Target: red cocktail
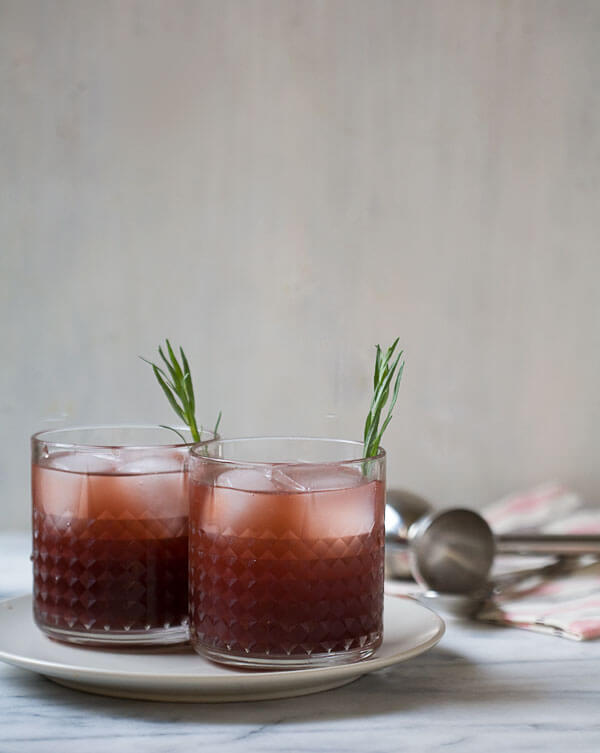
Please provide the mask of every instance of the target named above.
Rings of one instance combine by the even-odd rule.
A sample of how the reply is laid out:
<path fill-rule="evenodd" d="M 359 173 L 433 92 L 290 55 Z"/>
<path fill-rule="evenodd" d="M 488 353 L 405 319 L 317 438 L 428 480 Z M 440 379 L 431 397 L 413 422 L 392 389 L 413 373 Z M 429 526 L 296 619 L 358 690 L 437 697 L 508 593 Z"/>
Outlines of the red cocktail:
<path fill-rule="evenodd" d="M 251 666 L 314 666 L 354 661 L 371 654 L 382 640 L 385 465 L 385 452 L 369 460 L 360 459 L 361 444 L 329 440 L 264 439 L 215 441 L 193 450 L 190 460 L 190 624 L 193 647 L 214 660 Z M 205 457 L 204 451 L 221 457 Z"/>
<path fill-rule="evenodd" d="M 34 615 L 38 626 L 52 637 L 73 642 L 94 643 L 167 643 L 187 640 L 188 507 L 187 478 L 184 469 L 189 446 L 167 444 L 174 435 L 164 429 L 139 427 L 99 427 L 95 428 L 44 432 L 33 437 L 32 493 L 33 509 Z"/>

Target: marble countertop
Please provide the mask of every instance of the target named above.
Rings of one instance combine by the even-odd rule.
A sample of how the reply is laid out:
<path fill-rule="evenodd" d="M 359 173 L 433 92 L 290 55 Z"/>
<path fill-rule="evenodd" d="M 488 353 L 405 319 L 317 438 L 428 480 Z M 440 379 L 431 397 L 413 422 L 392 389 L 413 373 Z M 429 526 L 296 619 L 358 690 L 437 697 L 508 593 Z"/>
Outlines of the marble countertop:
<path fill-rule="evenodd" d="M 111 699 L 68 690 L 32 673 L 0 663 L 0 753 L 96 753 L 123 753 L 135 750 L 144 753 L 168 753 L 201 749 L 232 752 L 361 751 L 388 753 L 453 749 L 465 753 L 488 751 L 562 751 L 576 748 L 577 753 L 600 752 L 600 641 L 583 643 L 511 629 L 470 623 L 456 618 L 447 618 L 447 632 L 439 645 L 430 652 L 394 667 L 376 672 L 340 689 L 301 698 L 278 701 L 226 704 L 174 704 Z M 0 599 L 30 591 L 29 537 L 21 534 L 1 534 L 0 539 Z"/>

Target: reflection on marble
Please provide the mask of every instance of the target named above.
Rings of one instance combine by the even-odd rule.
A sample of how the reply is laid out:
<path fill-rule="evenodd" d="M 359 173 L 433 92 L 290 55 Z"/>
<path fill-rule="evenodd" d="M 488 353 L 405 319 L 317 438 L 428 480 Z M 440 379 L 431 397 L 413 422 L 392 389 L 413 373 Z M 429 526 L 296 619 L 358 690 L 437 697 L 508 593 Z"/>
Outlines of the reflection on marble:
<path fill-rule="evenodd" d="M 154 703 L 111 699 L 70 691 L 33 674 L 0 663 L 0 753 L 67 753 L 124 752 L 167 753 L 199 749 L 249 753 L 269 751 L 370 751 L 374 753 L 433 750 L 452 747 L 463 753 L 486 751 L 559 751 L 576 745 L 578 753 L 597 753 L 600 747 L 600 642 L 575 643 L 558 638 L 449 619 L 447 634 L 437 648 L 408 662 L 377 672 L 341 689 L 302 698 L 279 701 L 211 705 Z M 0 536 L 0 571 L 6 579 L 13 572 L 15 582 L 22 582 L 28 571 L 28 538 Z"/>

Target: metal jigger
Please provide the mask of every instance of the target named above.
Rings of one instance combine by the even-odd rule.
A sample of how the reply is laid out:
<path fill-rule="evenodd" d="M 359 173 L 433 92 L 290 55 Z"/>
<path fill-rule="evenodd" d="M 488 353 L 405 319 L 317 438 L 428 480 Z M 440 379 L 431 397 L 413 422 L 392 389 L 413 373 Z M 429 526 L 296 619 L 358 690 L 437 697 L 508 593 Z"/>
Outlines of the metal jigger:
<path fill-rule="evenodd" d="M 432 512 L 414 521 L 405 532 L 396 530 L 391 524 L 388 528 L 386 514 L 386 542 L 391 550 L 409 552 L 410 575 L 426 590 L 426 598 L 446 596 L 463 598 L 463 602 L 455 599 L 456 607 L 452 606 L 452 611 L 466 612 L 490 594 L 496 584 L 488 579 L 496 553 L 548 555 L 564 558 L 590 554 L 600 555 L 600 536 L 539 534 L 535 535 L 506 535 L 494 536 L 487 522 L 476 512 L 466 509 L 450 509 Z M 393 497 L 387 502 L 398 506 L 398 499 Z M 536 569 L 526 571 L 530 574 L 543 571 Z"/>
<path fill-rule="evenodd" d="M 432 506 L 424 498 L 410 492 L 396 489 L 388 491 L 386 496 L 385 519 L 386 544 L 385 559 L 385 568 L 386 576 L 391 578 L 408 579 L 413 578 L 409 562 L 408 549 L 408 542 L 409 530 L 413 524 L 422 519 L 432 511 Z"/>

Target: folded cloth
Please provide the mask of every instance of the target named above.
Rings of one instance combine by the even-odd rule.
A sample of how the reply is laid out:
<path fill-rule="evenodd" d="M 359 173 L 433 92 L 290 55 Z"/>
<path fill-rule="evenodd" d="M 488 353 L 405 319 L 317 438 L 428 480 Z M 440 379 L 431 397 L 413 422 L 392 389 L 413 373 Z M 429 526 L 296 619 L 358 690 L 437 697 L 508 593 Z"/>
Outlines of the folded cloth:
<path fill-rule="evenodd" d="M 484 603 L 476 615 L 478 619 L 561 636 L 575 640 L 586 640 L 600 637 L 600 563 L 588 556 L 552 570 L 546 569 L 517 580 L 512 586 L 502 588 Z M 524 493 L 512 495 L 485 508 L 482 512 L 495 533 L 534 531 L 549 533 L 580 534 L 600 534 L 600 509 L 586 508 L 580 497 L 556 484 L 547 484 Z M 507 573 L 516 566 L 522 568 L 525 560 L 512 557 L 499 557 L 492 577 L 499 572 Z M 533 561 L 529 557 L 526 562 L 530 567 Z"/>
<path fill-rule="evenodd" d="M 499 593 L 486 602 L 476 615 L 477 619 L 499 623 L 540 632 L 545 632 L 576 640 L 586 640 L 600 637 L 600 563 L 593 563 L 561 576 L 534 576 L 527 578 L 506 592 Z"/>
<path fill-rule="evenodd" d="M 481 606 L 474 616 L 479 620 L 557 635 L 575 640 L 586 640 L 600 637 L 600 562 L 591 557 L 568 560 L 554 567 L 555 558 L 499 555 L 495 561 L 491 578 L 499 577 L 510 584 L 497 589 Z M 525 492 L 512 495 L 490 505 L 480 511 L 495 533 L 534 532 L 576 534 L 600 534 L 600 508 L 587 508 L 579 496 L 557 484 L 546 484 Z M 387 581 L 386 594 L 418 597 L 422 590 L 415 582 Z M 527 568 L 534 571 L 522 574 Z"/>

